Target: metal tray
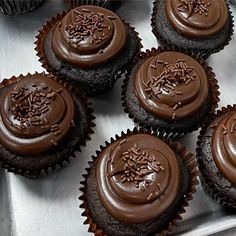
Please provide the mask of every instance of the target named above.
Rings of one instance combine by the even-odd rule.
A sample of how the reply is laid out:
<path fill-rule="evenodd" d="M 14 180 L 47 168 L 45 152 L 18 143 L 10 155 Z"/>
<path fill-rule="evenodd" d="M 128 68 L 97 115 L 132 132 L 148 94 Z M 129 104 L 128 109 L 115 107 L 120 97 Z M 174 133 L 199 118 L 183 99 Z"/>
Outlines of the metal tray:
<path fill-rule="evenodd" d="M 83 225 L 84 219 L 79 208 L 80 203 L 78 199 L 80 183 L 85 168 L 91 156 L 99 146 L 115 134 L 135 126 L 123 111 L 120 100 L 121 86 L 121 81 L 118 81 L 112 90 L 93 100 L 92 100 L 95 111 L 97 125 L 92 139 L 78 156 L 70 165 L 59 172 L 46 178 L 35 180 L 31 180 L 0 170 L 0 236 L 66 236 L 86 236 L 93 235 L 87 232 L 88 226 Z M 28 14 L 20 16 L 0 16 L 0 80 L 16 75 L 43 71 L 34 50 L 35 35 L 40 28 L 47 20 L 65 8 L 61 0 L 48 0 L 42 7 Z M 207 197 L 199 186 L 197 192 L 186 213 L 176 229 L 174 235 L 195 236 L 210 235 L 229 236 L 236 235 L 236 211 L 228 211 L 222 208 Z M 236 54 L 236 38 L 234 34 L 231 44 L 219 53 L 210 57 L 208 62 L 213 68 L 219 81 L 221 96 L 220 106 L 236 103 L 235 89 L 236 85 L 236 68 L 235 64 Z M 151 31 L 150 18 L 152 7 L 152 0 L 126 0 L 117 12 L 137 29 L 143 41 L 144 49 L 153 47 L 157 47 L 157 42 Z M 180 140 L 195 153 L 195 147 L 197 131 Z M 236 8 L 232 7 L 233 14 L 236 15 Z"/>

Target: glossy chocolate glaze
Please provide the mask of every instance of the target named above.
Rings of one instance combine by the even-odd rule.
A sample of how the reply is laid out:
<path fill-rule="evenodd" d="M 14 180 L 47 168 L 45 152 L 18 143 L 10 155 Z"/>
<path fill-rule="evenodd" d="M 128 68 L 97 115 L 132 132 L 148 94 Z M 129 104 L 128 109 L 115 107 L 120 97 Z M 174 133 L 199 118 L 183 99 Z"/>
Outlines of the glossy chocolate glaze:
<path fill-rule="evenodd" d="M 36 75 L 27 75 L 17 82 L 11 90 L 0 97 L 0 142 L 9 150 L 16 153 L 25 155 L 28 154 L 39 154 L 58 145 L 59 142 L 63 139 L 74 124 L 75 109 L 73 99 L 67 90 L 60 84 L 48 76 Z"/>
<path fill-rule="evenodd" d="M 172 120 L 177 120 L 189 117 L 199 111 L 204 104 L 208 96 L 209 86 L 207 76 L 203 68 L 196 60 L 185 54 L 176 52 L 164 52 L 155 56 L 148 58 L 139 68 L 134 78 L 135 93 L 139 101 L 144 108 L 152 114 L 161 118 Z"/>
<path fill-rule="evenodd" d="M 57 57 L 68 64 L 75 65 L 82 67 L 89 67 L 105 63 L 118 54 L 119 54 L 124 47 L 126 42 L 127 34 L 124 24 L 120 18 L 114 13 L 106 9 L 89 5 L 85 5 L 74 9 L 67 13 L 63 19 L 56 25 L 52 39 L 52 49 Z"/>
<path fill-rule="evenodd" d="M 216 34 L 222 30 L 226 24 L 228 17 L 228 11 L 227 6 L 224 0 L 166 0 L 166 11 L 167 17 L 170 22 L 175 29 L 183 35 L 187 37 L 200 38 L 207 38 Z"/>
<path fill-rule="evenodd" d="M 181 176 L 179 164 L 173 151 L 170 147 L 158 138 L 148 134 L 136 134 L 125 138 L 121 138 L 110 145 L 100 154 L 95 166 L 97 185 L 97 190 L 100 200 L 105 208 L 114 218 L 127 223 L 141 223 L 155 218 L 162 214 L 172 203 L 175 199 L 179 189 Z"/>
<path fill-rule="evenodd" d="M 217 167 L 218 167 L 222 174 L 231 182 L 235 185 L 236 185 L 236 112 L 234 111 L 235 112 L 231 112 L 220 121 L 214 128 L 214 132 L 212 138 L 211 147 L 212 151 L 212 155 Z"/>

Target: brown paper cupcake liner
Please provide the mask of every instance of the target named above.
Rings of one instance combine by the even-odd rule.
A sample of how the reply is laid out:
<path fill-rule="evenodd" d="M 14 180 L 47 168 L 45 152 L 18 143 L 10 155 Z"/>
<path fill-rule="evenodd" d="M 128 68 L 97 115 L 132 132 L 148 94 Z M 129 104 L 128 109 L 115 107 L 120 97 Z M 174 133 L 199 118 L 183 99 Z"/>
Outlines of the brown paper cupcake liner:
<path fill-rule="evenodd" d="M 193 132 L 203 125 L 204 122 L 211 119 L 215 111 L 218 106 L 220 92 L 219 91 L 218 81 L 215 79 L 215 75 L 212 70 L 204 60 L 191 53 L 190 56 L 197 60 L 205 70 L 208 77 L 210 87 L 211 97 L 211 108 L 208 113 L 209 115 L 205 117 L 205 119 L 196 126 L 179 132 L 173 131 L 169 131 L 163 127 L 159 127 L 155 128 L 155 133 L 156 131 L 160 137 L 171 139 L 176 139 L 181 137 L 187 133 Z M 172 47 L 170 48 L 158 47 L 157 49 L 153 48 L 150 50 L 146 50 L 146 52 L 141 52 L 135 59 L 128 69 L 128 71 L 125 75 L 125 78 L 123 82 L 121 99 L 123 108 L 128 117 L 138 124 L 139 127 L 149 128 L 149 126 L 144 122 L 137 120 L 127 107 L 126 96 L 126 90 L 128 85 L 128 81 L 133 78 L 131 78 L 131 74 L 132 70 L 136 64 L 145 59 L 159 54 L 166 51 L 175 51 L 187 54 L 186 53 L 186 50 L 179 50 L 181 49 L 176 50 Z"/>
<path fill-rule="evenodd" d="M 236 111 L 236 104 L 232 105 L 228 105 L 227 107 L 223 107 L 214 114 L 211 121 L 206 122 L 200 131 L 197 142 L 196 155 L 199 167 L 201 184 L 203 188 L 203 189 L 213 200 L 222 205 L 236 208 L 236 202 L 231 199 L 217 189 L 214 182 L 210 179 L 209 175 L 205 169 L 205 168 L 202 162 L 202 148 L 200 148 L 200 146 L 204 137 L 204 133 L 206 132 L 207 127 L 209 127 L 210 123 L 216 119 L 217 118 L 231 111 Z"/>
<path fill-rule="evenodd" d="M 36 41 L 33 43 L 36 45 L 35 49 L 37 53 L 36 55 L 39 57 L 38 61 L 42 63 L 42 67 L 46 69 L 49 73 L 56 74 L 56 76 L 58 76 L 56 71 L 55 71 L 50 67 L 48 65 L 47 59 L 44 52 L 44 42 L 47 35 L 52 28 L 56 25 L 58 21 L 62 19 L 69 11 L 65 11 L 61 13 L 56 15 L 56 16 L 47 21 L 45 25 L 43 25 L 38 34 L 36 37 Z"/>
<path fill-rule="evenodd" d="M 190 174 L 190 182 L 189 191 L 186 196 L 181 205 L 177 214 L 172 218 L 167 226 L 155 235 L 166 235 L 172 231 L 177 225 L 177 222 L 182 219 L 182 214 L 186 212 L 186 209 L 189 205 L 189 201 L 193 199 L 193 195 L 196 191 L 196 187 L 198 184 L 197 176 L 198 178 L 198 173 L 199 175 L 197 162 L 195 156 L 179 143 L 177 142 L 172 142 L 171 140 L 167 140 L 162 138 L 162 140 L 172 148 L 185 162 Z M 85 169 L 87 174 L 82 174 L 85 180 L 81 182 L 82 188 L 81 186 L 80 190 L 83 194 L 78 198 L 83 202 L 80 206 L 83 210 L 82 216 L 86 217 L 86 220 L 84 222 L 85 225 L 89 225 L 88 232 L 92 232 L 96 236 L 108 236 L 96 223 L 90 213 L 88 207 L 87 197 L 86 192 L 87 184 L 86 180 L 90 173 L 92 165 L 93 165 L 101 152 L 108 146 L 115 141 L 133 134 L 145 133 L 154 135 L 155 136 L 157 135 L 155 131 L 151 130 L 145 130 L 141 128 L 134 128 L 132 131 L 128 129 L 126 133 L 122 131 L 120 135 L 116 134 L 115 137 L 110 139 L 110 142 L 105 141 L 105 146 L 101 145 L 99 150 L 96 151 L 96 156 L 92 156 L 92 161 L 89 162 L 89 167 Z"/>
<path fill-rule="evenodd" d="M 7 15 L 14 15 L 23 14 L 31 11 L 40 6 L 44 1 L 45 0 L 6 0 L 2 1 L 2 0 L 0 2 L 0 13 Z"/>
<path fill-rule="evenodd" d="M 227 38 L 225 42 L 221 46 L 211 50 L 201 50 L 195 49 L 193 50 L 189 49 L 185 49 L 181 47 L 176 46 L 171 44 L 164 38 L 162 36 L 158 31 L 155 22 L 155 17 L 157 13 L 157 4 L 159 0 L 154 0 L 153 5 L 153 10 L 151 16 L 151 23 L 152 31 L 153 33 L 161 44 L 162 46 L 175 51 L 181 50 L 185 50 L 185 53 L 191 55 L 195 54 L 194 55 L 201 58 L 206 59 L 212 54 L 216 53 L 224 49 L 224 47 L 228 45 L 232 38 L 234 31 L 234 18 L 230 9 L 228 2 L 226 2 L 228 10 L 229 10 L 230 28 L 230 30 Z"/>
<path fill-rule="evenodd" d="M 59 14 L 58 14 L 54 17 L 46 22 L 39 31 L 38 35 L 36 37 L 36 41 L 33 43 L 36 45 L 35 49 L 37 53 L 36 55 L 39 57 L 39 62 L 41 62 L 43 68 L 45 68 L 49 73 L 53 74 L 59 78 L 62 77 L 60 74 L 51 67 L 50 67 L 45 54 L 44 49 L 44 42 L 47 35 L 52 28 L 56 25 L 58 21 L 62 19 L 69 11 L 65 11 Z M 132 58 L 126 62 L 125 66 L 112 77 L 109 79 L 111 79 L 110 84 L 106 89 L 112 87 L 119 77 L 119 75 L 124 73 L 128 67 L 132 64 L 133 58 Z M 134 27 L 130 26 L 131 25 L 123 20 L 122 20 L 126 26 L 127 27 L 131 29 L 135 34 L 136 39 L 138 43 L 138 48 L 136 53 L 134 57 L 135 57 L 140 53 L 143 46 L 141 43 L 141 37 L 140 39 L 139 34 L 137 31 L 136 32 Z M 63 78 L 66 80 L 70 81 L 69 79 Z"/>
<path fill-rule="evenodd" d="M 84 137 L 81 139 L 80 143 L 73 152 L 75 154 L 68 156 L 67 156 L 62 160 L 61 160 L 47 168 L 43 169 L 35 170 L 33 171 L 20 169 L 10 165 L 3 162 L 0 162 L 1 163 L 1 167 L 6 168 L 8 172 L 12 172 L 32 179 L 37 178 L 43 176 L 47 176 L 61 169 L 70 163 L 70 160 L 76 158 L 75 152 L 81 152 L 81 148 L 82 146 L 86 146 L 86 142 L 90 140 L 91 140 L 91 136 L 94 132 L 95 122 L 94 124 L 95 117 L 93 114 L 94 110 L 91 107 L 91 102 L 89 102 L 87 97 L 86 97 L 85 93 L 78 88 L 67 83 L 65 81 L 59 80 L 54 76 L 50 74 L 34 72 L 35 75 L 50 76 L 50 77 L 58 82 L 72 93 L 78 98 L 79 98 L 81 103 L 84 108 L 87 120 L 86 121 L 86 126 L 87 126 Z M 15 84 L 17 82 L 21 80 L 24 76 L 22 74 L 18 76 L 13 76 L 9 79 L 4 79 L 0 84 L 0 89 L 1 89 L 9 85 Z M 31 76 L 32 74 L 28 73 L 27 75 Z"/>

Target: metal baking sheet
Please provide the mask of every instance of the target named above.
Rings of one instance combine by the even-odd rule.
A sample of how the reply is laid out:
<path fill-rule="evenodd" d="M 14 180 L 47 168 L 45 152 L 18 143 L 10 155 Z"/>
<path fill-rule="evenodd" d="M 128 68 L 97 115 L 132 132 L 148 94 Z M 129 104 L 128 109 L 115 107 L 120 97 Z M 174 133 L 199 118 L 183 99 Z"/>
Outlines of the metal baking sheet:
<path fill-rule="evenodd" d="M 31 180 L 0 170 L 0 236 L 66 236 L 86 236 L 93 235 L 87 232 L 88 226 L 83 224 L 85 218 L 81 217 L 80 203 L 78 199 L 80 183 L 85 168 L 91 156 L 99 146 L 115 134 L 135 126 L 123 111 L 120 101 L 121 81 L 118 81 L 112 90 L 92 100 L 95 111 L 97 125 L 92 139 L 78 156 L 70 165 L 59 172 L 46 178 L 35 180 Z M 47 20 L 65 8 L 61 0 L 48 0 L 42 7 L 28 14 L 20 16 L 0 16 L 0 80 L 16 75 L 43 71 L 34 50 L 35 36 L 38 30 Z M 174 235 L 195 236 L 211 235 L 218 236 L 231 236 L 236 235 L 236 211 L 230 211 L 222 208 L 205 195 L 199 185 L 197 192 L 186 213 L 176 229 Z M 213 68 L 219 81 L 221 96 L 220 106 L 236 103 L 235 89 L 236 85 L 236 38 L 234 34 L 232 42 L 224 50 L 210 57 L 208 62 Z M 144 49 L 153 47 L 157 47 L 157 42 L 151 31 L 150 18 L 152 7 L 152 0 L 125 0 L 118 12 L 124 19 L 136 28 L 143 40 Z M 195 153 L 197 131 L 186 136 L 181 141 Z M 232 7 L 233 14 L 236 15 L 236 7 Z"/>

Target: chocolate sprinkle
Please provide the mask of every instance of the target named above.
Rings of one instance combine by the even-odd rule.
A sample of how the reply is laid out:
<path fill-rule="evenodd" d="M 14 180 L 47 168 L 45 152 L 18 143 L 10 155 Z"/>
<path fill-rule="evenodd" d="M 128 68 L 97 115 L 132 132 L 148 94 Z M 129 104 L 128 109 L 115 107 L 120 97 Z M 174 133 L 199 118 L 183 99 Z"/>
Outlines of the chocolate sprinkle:
<path fill-rule="evenodd" d="M 71 120 L 71 123 L 72 127 L 76 127 L 74 120 Z"/>
<path fill-rule="evenodd" d="M 186 18 L 188 18 L 192 16 L 194 14 L 198 14 L 208 16 L 209 7 L 211 4 L 211 2 L 206 0 L 179 0 L 180 4 L 178 4 L 178 11 L 182 12 L 186 12 L 188 13 Z"/>
<path fill-rule="evenodd" d="M 145 85 L 145 92 L 147 92 L 149 98 L 155 97 L 159 98 L 158 97 L 160 94 L 165 93 L 169 94 L 172 96 L 178 95 L 178 96 L 183 94 L 183 92 L 181 91 L 176 90 L 179 84 L 185 84 L 186 86 L 190 84 L 191 82 L 195 80 L 196 74 L 194 68 L 190 67 L 186 62 L 184 59 L 178 59 L 177 58 L 176 63 L 170 64 L 161 60 L 157 59 L 155 65 L 149 65 L 152 70 L 156 68 L 157 69 L 159 70 L 160 66 L 163 66 L 163 69 L 161 73 L 156 77 L 152 77 L 147 80 L 148 81 L 143 82 L 144 87 Z M 173 106 L 173 112 L 172 117 L 173 121 L 176 117 L 176 113 L 174 111 L 180 108 L 182 104 L 180 100 L 174 105 Z"/>
<path fill-rule="evenodd" d="M 126 143 L 126 139 L 124 139 L 118 143 L 121 145 L 123 144 Z M 127 152 L 127 154 L 128 154 L 128 153 Z"/>
<path fill-rule="evenodd" d="M 59 145 L 58 144 L 55 140 L 51 140 L 51 143 L 55 146 Z"/>
<path fill-rule="evenodd" d="M 217 126 L 217 124 L 215 123 L 209 126 L 212 128 L 218 127 Z"/>
<path fill-rule="evenodd" d="M 49 105 L 51 104 L 50 100 L 55 97 L 56 97 L 56 93 L 46 86 L 44 86 L 41 88 L 34 84 L 32 86 L 33 90 L 30 90 L 25 87 L 19 89 L 11 92 L 11 105 L 10 110 L 15 120 L 19 121 L 19 124 L 14 124 L 15 127 L 20 130 L 24 130 L 25 133 L 28 133 L 27 129 L 33 126 L 37 126 L 42 129 L 46 129 L 50 128 L 47 119 L 43 117 L 45 113 L 47 113 L 50 109 Z M 55 131 L 58 130 L 58 124 L 56 128 L 55 125 L 51 127 L 51 131 Z"/>
<path fill-rule="evenodd" d="M 74 19 L 73 24 L 70 24 L 64 28 L 67 33 L 68 37 L 68 43 L 71 44 L 76 45 L 76 47 L 80 47 L 80 43 L 85 40 L 85 37 L 90 39 L 89 40 L 90 45 L 96 44 L 100 43 L 105 40 L 108 36 L 106 33 L 105 29 L 108 28 L 108 32 L 110 26 L 105 24 L 104 17 L 104 15 L 100 13 L 96 13 L 92 12 L 88 9 L 82 9 L 82 11 L 78 11 L 74 10 Z"/>
<path fill-rule="evenodd" d="M 125 151 L 122 154 L 121 161 L 122 161 L 124 165 L 123 170 L 117 170 L 114 166 L 114 170 L 110 175 L 111 177 L 118 174 L 121 175 L 121 182 L 123 183 L 130 182 L 134 182 L 136 188 L 139 187 L 139 183 L 141 182 L 145 182 L 146 189 L 152 182 L 152 180 L 148 179 L 147 178 L 148 175 L 155 173 L 159 173 L 160 171 L 164 171 L 164 169 L 160 162 L 157 161 L 157 157 L 150 155 L 149 151 L 145 150 L 141 150 L 137 144 L 134 144 L 133 147 L 129 148 Z"/>

